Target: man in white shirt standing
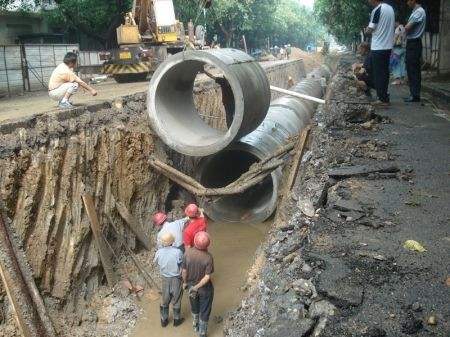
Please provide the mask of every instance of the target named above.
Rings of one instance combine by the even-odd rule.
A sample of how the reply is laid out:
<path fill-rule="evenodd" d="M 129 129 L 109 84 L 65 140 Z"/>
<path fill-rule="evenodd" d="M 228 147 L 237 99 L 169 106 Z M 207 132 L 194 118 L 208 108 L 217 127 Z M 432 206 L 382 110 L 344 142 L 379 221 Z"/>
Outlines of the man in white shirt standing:
<path fill-rule="evenodd" d="M 405 26 L 407 42 L 406 45 L 406 65 L 410 89 L 410 97 L 404 99 L 405 102 L 420 102 L 421 78 L 421 68 L 422 46 L 422 36 L 425 30 L 426 20 L 426 12 L 419 3 L 421 1 L 413 0 L 407 0 L 408 6 L 414 10 L 409 17 L 407 25 Z"/>
<path fill-rule="evenodd" d="M 369 24 L 365 32 L 372 35 L 371 46 L 371 60 L 372 64 L 374 85 L 377 92 L 378 100 L 372 104 L 381 107 L 386 107 L 390 105 L 390 101 L 388 92 L 389 78 L 389 62 L 394 42 L 395 20 L 395 14 L 392 7 L 382 1 L 374 0 L 368 0 L 369 2 L 374 8 L 371 14 Z"/>

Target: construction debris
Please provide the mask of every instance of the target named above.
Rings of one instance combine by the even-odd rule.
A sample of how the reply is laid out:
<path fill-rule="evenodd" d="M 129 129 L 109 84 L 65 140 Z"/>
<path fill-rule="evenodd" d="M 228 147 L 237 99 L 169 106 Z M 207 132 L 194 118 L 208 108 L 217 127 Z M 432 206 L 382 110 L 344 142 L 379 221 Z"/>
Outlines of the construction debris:
<path fill-rule="evenodd" d="M 333 168 L 328 171 L 329 177 L 337 179 L 341 179 L 350 177 L 355 176 L 366 176 L 372 173 L 396 173 L 400 171 L 398 167 L 391 164 L 383 165 L 374 166 L 364 165 L 348 166 Z"/>
<path fill-rule="evenodd" d="M 414 240 L 408 240 L 404 243 L 403 247 L 407 249 L 412 251 L 416 251 L 421 253 L 426 251 L 426 249 L 418 242 Z"/>

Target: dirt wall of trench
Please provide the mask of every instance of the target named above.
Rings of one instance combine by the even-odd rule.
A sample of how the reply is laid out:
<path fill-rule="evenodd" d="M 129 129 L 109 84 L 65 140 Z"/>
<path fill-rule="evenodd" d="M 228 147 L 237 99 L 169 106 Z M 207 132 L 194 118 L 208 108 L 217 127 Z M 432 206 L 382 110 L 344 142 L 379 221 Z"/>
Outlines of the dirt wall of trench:
<path fill-rule="evenodd" d="M 114 200 L 121 202 L 128 208 L 144 227 L 150 230 L 150 218 L 153 211 L 164 207 L 170 188 L 169 181 L 152 170 L 148 164 L 150 156 L 155 153 L 162 158 L 170 157 L 174 164 L 186 172 L 192 167 L 189 159 L 171 153 L 151 131 L 146 112 L 146 95 L 142 93 L 114 99 L 110 101 L 55 114 L 42 114 L 0 124 L 0 196 L 3 202 L 6 214 L 24 249 L 38 287 L 43 295 L 57 300 L 62 304 L 73 298 L 89 298 L 104 281 L 104 275 L 81 197 L 84 191 L 91 193 L 96 201 L 96 207 L 104 235 L 108 238 L 116 252 L 120 252 L 120 246 L 108 229 L 108 213 L 115 222 L 123 222 L 114 207 Z M 206 113 L 204 117 L 213 127 L 223 123 L 223 111 L 219 89 L 208 81 L 195 87 L 195 101 L 200 110 Z M 293 61 L 288 63 L 263 65 L 271 84 L 286 88 L 289 76 L 297 80 L 306 74 L 302 61 Z M 134 235 L 123 226 L 128 246 L 135 247 L 136 241 Z M 3 317 L 1 309 L 7 302 L 0 283 L 0 325 Z"/>
<path fill-rule="evenodd" d="M 207 81 L 202 86 L 198 86 L 194 89 L 197 95 L 196 99 L 196 103 L 200 116 L 211 126 L 218 129 L 226 129 L 225 114 L 221 99 L 221 91 L 219 86 L 214 84 L 212 81 Z M 307 75 L 304 64 L 302 60 L 294 60 L 289 62 L 272 63 L 274 62 L 260 63 L 265 70 L 270 83 L 272 85 L 284 88 L 289 88 L 289 76 L 296 82 Z M 279 93 L 272 92 L 271 97 L 272 100 L 283 95 Z"/>

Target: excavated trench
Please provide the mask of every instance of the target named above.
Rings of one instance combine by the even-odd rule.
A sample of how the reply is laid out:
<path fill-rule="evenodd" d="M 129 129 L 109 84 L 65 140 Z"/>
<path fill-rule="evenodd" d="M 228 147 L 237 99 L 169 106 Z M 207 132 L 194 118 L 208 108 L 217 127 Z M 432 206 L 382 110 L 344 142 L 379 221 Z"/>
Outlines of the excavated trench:
<path fill-rule="evenodd" d="M 151 154 L 172 162 L 173 166 L 188 174 L 193 174 L 193 159 L 176 153 L 165 145 L 152 131 L 146 112 L 146 95 L 142 93 L 51 115 L 46 114 L 0 123 L 0 193 L 2 201 L 2 211 L 6 224 L 14 234 L 13 238 L 22 249 L 38 289 L 43 298 L 59 336 L 123 336 L 135 323 L 138 313 L 134 300 L 119 287 L 114 290 L 106 286 L 106 279 L 81 196 L 86 192 L 93 196 L 102 234 L 113 252 L 113 260 L 119 274 L 130 279 L 134 285 L 145 286 L 145 282 L 129 266 L 129 260 L 123 257 L 124 244 L 138 253 L 144 251 L 118 210 L 117 204 L 124 205 L 147 232 L 151 232 L 150 220 L 153 210 L 171 208 L 171 217 L 177 217 L 184 202 L 176 199 L 190 200 L 191 196 L 182 193 L 160 174 L 151 169 L 148 164 Z M 209 81 L 194 86 L 194 105 L 207 114 L 200 117 L 211 127 L 218 128 L 225 123 L 219 88 Z M 264 65 L 270 84 L 287 88 L 288 77 L 299 78 L 304 74 L 303 64 L 297 61 Z M 7 337 L 20 335 L 4 289 L 0 281 L 0 335 Z M 243 240 L 257 239 L 251 249 L 243 251 L 233 259 L 245 258 L 247 262 L 238 265 L 242 270 L 251 264 L 249 258 L 266 230 L 259 226 L 257 232 L 250 231 L 242 236 Z M 221 254 L 221 239 L 232 241 L 222 225 L 217 225 L 217 254 Z M 150 270 L 154 268 L 148 264 L 152 253 L 143 252 L 138 257 Z M 252 157 L 242 163 L 240 170 L 244 170 L 256 159 Z M 217 184 L 217 177 L 205 177 L 205 184 Z M 111 223 L 120 230 L 120 239 L 112 229 Z M 228 180 L 240 172 L 230 170 Z M 242 274 L 234 282 L 243 283 Z M 240 298 L 235 296 L 232 306 Z"/>

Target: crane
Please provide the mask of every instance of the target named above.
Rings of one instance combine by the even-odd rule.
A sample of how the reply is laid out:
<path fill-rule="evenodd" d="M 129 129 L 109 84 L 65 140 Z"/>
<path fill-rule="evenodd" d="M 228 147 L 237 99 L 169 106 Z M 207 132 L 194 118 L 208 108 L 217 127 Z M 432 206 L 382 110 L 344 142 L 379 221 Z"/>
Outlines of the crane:
<path fill-rule="evenodd" d="M 118 83 L 145 80 L 149 74 L 153 72 L 159 64 L 163 61 L 170 55 L 183 50 L 186 44 L 184 25 L 176 19 L 174 6 L 172 0 L 133 0 L 132 10 L 124 15 L 124 23 L 117 28 L 117 36 L 118 48 L 102 54 L 100 56 L 105 62 L 102 68 L 102 72 L 113 76 Z M 209 8 L 212 2 L 211 0 L 199 0 L 199 8 Z"/>

